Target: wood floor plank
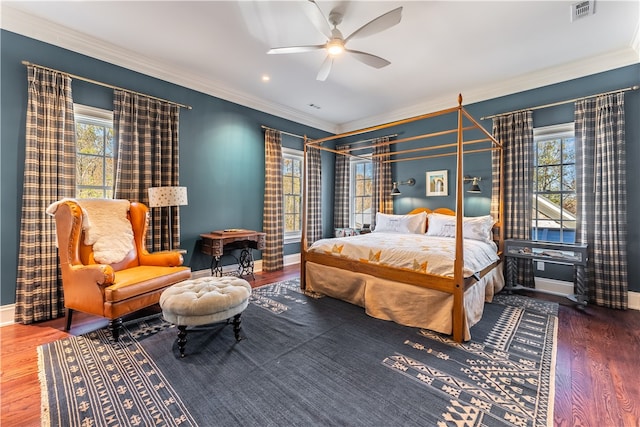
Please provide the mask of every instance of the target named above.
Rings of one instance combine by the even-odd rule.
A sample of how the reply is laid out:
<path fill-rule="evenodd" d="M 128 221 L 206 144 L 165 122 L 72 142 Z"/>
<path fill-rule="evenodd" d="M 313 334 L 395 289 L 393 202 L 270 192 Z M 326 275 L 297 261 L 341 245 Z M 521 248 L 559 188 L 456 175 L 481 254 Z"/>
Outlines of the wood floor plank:
<path fill-rule="evenodd" d="M 565 316 L 560 315 L 558 325 L 558 343 L 556 359 L 555 380 L 554 424 L 559 427 L 567 427 L 572 426 L 571 383 L 571 371 L 572 367 L 571 346 L 569 342 L 570 334 L 567 330 L 569 324 Z"/>
<path fill-rule="evenodd" d="M 558 324 L 558 348 L 556 366 L 554 412 L 554 425 L 561 427 L 586 426 L 603 427 L 640 427 L 640 384 L 638 372 L 640 368 L 640 311 L 630 310 L 611 310 L 590 305 L 583 311 L 577 309 L 565 300 L 550 296 L 534 295 L 530 296 L 561 302 Z M 64 330 L 64 318 L 33 325 L 11 325 L 0 328 L 1 351 L 0 356 L 0 388 L 1 394 L 0 425 L 40 426 L 40 387 L 38 375 L 37 347 L 69 335 Z M 257 273 L 254 281 L 250 281 L 253 287 L 298 277 L 298 265 L 286 267 L 281 271 Z M 70 334 L 78 335 L 106 326 L 107 322 L 103 319 L 76 312 Z"/>

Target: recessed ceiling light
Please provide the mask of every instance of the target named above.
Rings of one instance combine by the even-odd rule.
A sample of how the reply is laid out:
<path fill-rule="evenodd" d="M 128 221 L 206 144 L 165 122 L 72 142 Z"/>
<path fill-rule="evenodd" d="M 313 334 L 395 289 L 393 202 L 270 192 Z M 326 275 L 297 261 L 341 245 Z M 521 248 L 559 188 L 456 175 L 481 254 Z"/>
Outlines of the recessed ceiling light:
<path fill-rule="evenodd" d="M 265 82 L 266 82 L 270 81 L 270 77 L 267 75 L 263 75 L 262 77 L 262 81 Z"/>

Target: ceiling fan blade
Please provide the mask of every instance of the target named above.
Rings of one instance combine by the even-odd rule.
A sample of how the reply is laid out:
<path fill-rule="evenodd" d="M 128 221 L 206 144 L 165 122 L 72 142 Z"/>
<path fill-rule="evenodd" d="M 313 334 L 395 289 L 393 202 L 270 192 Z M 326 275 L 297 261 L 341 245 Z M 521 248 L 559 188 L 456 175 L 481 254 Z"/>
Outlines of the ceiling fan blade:
<path fill-rule="evenodd" d="M 363 63 L 372 67 L 377 68 L 382 68 L 390 64 L 390 62 L 380 57 L 364 52 L 348 49 L 344 50 L 355 57 L 354 58 Z"/>
<path fill-rule="evenodd" d="M 345 39 L 345 43 L 351 39 L 358 38 L 367 37 L 387 29 L 397 24 L 401 21 L 403 7 L 399 7 L 372 20 L 355 31 Z"/>
<path fill-rule="evenodd" d="M 295 46 L 287 47 L 271 48 L 266 54 L 282 54 L 297 53 L 301 53 L 319 50 L 325 48 L 325 45 L 309 45 L 305 46 Z"/>
<path fill-rule="evenodd" d="M 322 64 L 320 69 L 317 75 L 317 80 L 321 81 L 325 81 L 329 74 L 331 70 L 333 62 L 333 57 L 329 55 L 327 55 L 327 56 L 323 63 Z"/>
<path fill-rule="evenodd" d="M 307 0 L 314 5 L 313 12 L 310 12 L 308 15 L 310 19 L 318 31 L 322 34 L 328 39 L 332 39 L 332 32 L 331 27 L 326 17 L 325 17 L 317 3 L 313 0 Z"/>

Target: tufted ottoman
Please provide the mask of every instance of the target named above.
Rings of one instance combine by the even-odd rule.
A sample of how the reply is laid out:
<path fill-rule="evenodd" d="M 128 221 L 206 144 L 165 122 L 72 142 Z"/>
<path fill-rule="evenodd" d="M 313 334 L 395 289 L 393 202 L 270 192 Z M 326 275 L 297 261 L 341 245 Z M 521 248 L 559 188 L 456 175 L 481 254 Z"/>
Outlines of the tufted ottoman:
<path fill-rule="evenodd" d="M 240 315 L 248 305 L 248 300 L 253 290 L 247 281 L 237 277 L 224 276 L 222 277 L 206 277 L 184 281 L 174 285 L 165 290 L 161 295 L 159 303 L 165 320 L 178 326 L 178 344 L 181 357 L 185 356 L 187 326 L 196 326 L 209 324 L 225 320 L 229 321 L 233 316 L 233 328 L 236 340 L 241 341 Z"/>

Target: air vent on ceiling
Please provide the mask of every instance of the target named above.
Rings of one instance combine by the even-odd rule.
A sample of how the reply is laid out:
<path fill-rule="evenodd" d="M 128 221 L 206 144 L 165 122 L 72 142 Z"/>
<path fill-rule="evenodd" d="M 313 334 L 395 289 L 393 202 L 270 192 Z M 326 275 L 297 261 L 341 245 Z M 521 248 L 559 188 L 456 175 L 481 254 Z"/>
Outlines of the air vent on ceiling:
<path fill-rule="evenodd" d="M 585 0 L 587 1 L 582 1 L 571 5 L 571 23 L 577 20 L 593 14 L 595 13 L 594 5 L 596 0 Z"/>

